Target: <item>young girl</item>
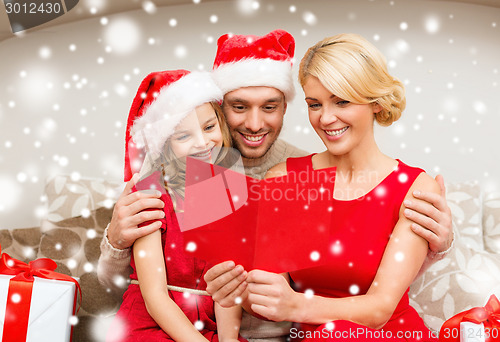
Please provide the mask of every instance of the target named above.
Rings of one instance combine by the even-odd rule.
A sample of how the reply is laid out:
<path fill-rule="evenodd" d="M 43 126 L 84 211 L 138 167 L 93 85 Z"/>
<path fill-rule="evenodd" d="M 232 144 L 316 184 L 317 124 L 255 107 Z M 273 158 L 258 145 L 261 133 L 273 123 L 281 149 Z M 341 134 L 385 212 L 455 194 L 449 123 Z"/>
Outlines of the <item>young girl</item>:
<path fill-rule="evenodd" d="M 186 256 L 182 249 L 183 243 L 177 215 L 181 218 L 184 193 L 185 163 L 187 156 L 209 162 L 222 160 L 224 153 L 221 148 L 230 146 L 230 138 L 226 124 L 217 101 L 222 100 L 222 94 L 207 73 L 176 70 L 152 73 L 143 80 L 132 105 L 127 125 L 125 175 L 130 177 L 133 169 L 137 169 L 137 158 L 141 147 L 146 147 L 148 151 L 141 169 L 142 178 L 151 175 L 159 165 L 165 182 L 162 196 L 164 217 L 161 221 L 161 229 L 137 240 L 133 246 L 131 283 L 123 297 L 123 302 L 108 334 L 108 340 L 137 341 L 246 341 L 238 336 L 241 318 L 241 308 L 223 308 L 214 303 L 205 291 L 206 285 L 202 275 L 209 266 L 205 261 Z M 152 211 L 143 211 L 144 217 L 151 215 Z"/>

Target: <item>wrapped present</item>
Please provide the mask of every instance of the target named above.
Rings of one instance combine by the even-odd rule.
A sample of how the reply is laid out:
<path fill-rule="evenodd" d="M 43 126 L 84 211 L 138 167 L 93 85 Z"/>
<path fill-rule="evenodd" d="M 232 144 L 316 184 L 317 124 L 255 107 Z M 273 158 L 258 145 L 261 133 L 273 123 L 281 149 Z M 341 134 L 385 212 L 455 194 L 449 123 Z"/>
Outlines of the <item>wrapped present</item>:
<path fill-rule="evenodd" d="M 439 342 L 493 342 L 500 341 L 500 303 L 498 299 L 495 295 L 491 295 L 487 303 L 484 307 L 476 307 L 458 314 L 447 320 L 440 329 L 439 338 Z"/>
<path fill-rule="evenodd" d="M 317 170 L 310 174 L 306 182 L 300 181 L 295 174 L 261 180 L 256 180 L 224 167 L 188 159 L 186 169 L 186 184 L 184 210 L 179 221 L 183 235 L 185 248 L 192 256 L 216 263 L 231 260 L 248 270 L 257 269 L 279 273 L 320 266 L 331 261 L 330 244 L 330 230 L 334 212 L 332 202 L 335 179 L 335 169 Z"/>
<path fill-rule="evenodd" d="M 38 259 L 27 264 L 11 257 L 5 253 L 0 257 L 0 331 L 1 341 L 6 342 L 37 341 L 70 341 L 72 330 L 71 318 L 75 313 L 78 295 L 81 303 L 81 290 L 77 281 L 72 277 L 55 272 L 57 265 L 53 260 L 46 258 Z"/>

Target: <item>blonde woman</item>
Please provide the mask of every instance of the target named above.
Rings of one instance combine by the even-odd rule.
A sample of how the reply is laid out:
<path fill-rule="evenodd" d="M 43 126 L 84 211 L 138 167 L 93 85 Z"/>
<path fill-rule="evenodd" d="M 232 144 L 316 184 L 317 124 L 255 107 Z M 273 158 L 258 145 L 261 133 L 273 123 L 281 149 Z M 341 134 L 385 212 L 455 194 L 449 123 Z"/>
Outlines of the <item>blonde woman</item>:
<path fill-rule="evenodd" d="M 428 250 L 428 242 L 411 230 L 411 221 L 403 215 L 405 201 L 417 201 L 412 192 L 417 189 L 439 194 L 440 189 L 436 181 L 419 168 L 409 166 L 384 154 L 377 146 L 374 136 L 374 122 L 386 127 L 399 119 L 405 107 L 405 97 L 403 84 L 388 73 L 384 57 L 373 45 L 359 35 L 341 34 L 321 41 L 307 51 L 300 64 L 299 79 L 304 91 L 311 125 L 326 147 L 324 152 L 299 158 L 291 158 L 271 169 L 266 176 L 274 177 L 296 172 L 314 173 L 321 169 L 336 168 L 336 181 L 333 199 L 335 216 L 332 225 L 331 243 L 334 262 L 325 266 L 292 272 L 284 276 L 257 270 L 250 271 L 247 278 L 248 283 L 244 305 L 247 310 L 275 321 L 287 320 L 299 323 L 291 330 L 291 340 L 324 341 L 437 341 L 417 313 L 409 304 L 408 289 L 425 260 Z M 288 286 L 291 278 L 295 287 Z"/>

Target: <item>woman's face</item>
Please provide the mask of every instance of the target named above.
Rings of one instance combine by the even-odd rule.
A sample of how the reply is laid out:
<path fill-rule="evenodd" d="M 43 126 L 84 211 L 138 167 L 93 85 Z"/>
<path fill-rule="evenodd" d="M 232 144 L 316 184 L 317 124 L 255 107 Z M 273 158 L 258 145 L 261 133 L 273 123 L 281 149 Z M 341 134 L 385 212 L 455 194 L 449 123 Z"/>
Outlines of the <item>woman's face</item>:
<path fill-rule="evenodd" d="M 197 108 L 179 123 L 170 139 L 170 147 L 176 158 L 184 162 L 187 156 L 211 162 L 212 158 L 212 150 L 216 147 L 222 147 L 223 139 L 217 116 L 213 108 L 209 102 L 197 107 Z"/>
<path fill-rule="evenodd" d="M 318 78 L 312 76 L 308 76 L 303 88 L 308 106 L 309 119 L 312 126 L 327 148 L 334 155 L 343 155 L 350 152 L 354 149 L 370 139 L 373 139 L 373 129 L 374 113 L 380 110 L 379 104 L 355 104 L 341 98 L 333 94 L 322 85 Z"/>

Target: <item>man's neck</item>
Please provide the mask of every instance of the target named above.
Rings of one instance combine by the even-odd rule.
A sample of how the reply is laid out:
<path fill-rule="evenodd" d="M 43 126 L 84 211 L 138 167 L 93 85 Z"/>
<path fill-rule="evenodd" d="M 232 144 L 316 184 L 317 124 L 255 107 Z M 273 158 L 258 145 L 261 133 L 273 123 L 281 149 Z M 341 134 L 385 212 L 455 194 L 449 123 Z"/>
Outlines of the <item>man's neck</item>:
<path fill-rule="evenodd" d="M 280 162 L 280 157 L 283 153 L 285 148 L 284 142 L 278 139 L 273 144 L 266 153 L 262 156 L 258 158 L 248 158 L 242 157 L 243 163 L 245 169 L 245 173 L 249 176 L 256 178 L 263 178 L 268 169 L 269 169 Z"/>

